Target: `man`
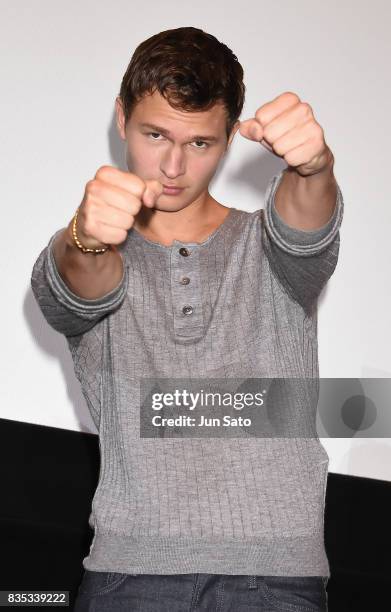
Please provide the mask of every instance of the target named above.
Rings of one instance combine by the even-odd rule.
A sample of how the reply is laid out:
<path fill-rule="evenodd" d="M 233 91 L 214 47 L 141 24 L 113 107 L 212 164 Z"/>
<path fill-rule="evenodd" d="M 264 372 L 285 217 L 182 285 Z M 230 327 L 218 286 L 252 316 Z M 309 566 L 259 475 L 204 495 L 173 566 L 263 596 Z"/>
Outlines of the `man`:
<path fill-rule="evenodd" d="M 130 609 L 151 610 L 273 609 L 326 610 L 329 566 L 324 546 L 323 525 L 328 456 L 317 438 L 237 437 L 217 441 L 185 433 L 181 439 L 143 437 L 146 410 L 142 390 L 145 379 L 318 378 L 316 299 L 336 267 L 343 208 L 342 195 L 333 174 L 334 159 L 310 106 L 290 91 L 259 107 L 254 118 L 239 122 L 244 100 L 243 70 L 231 50 L 211 35 L 192 27 L 164 31 L 143 42 L 135 52 L 125 74 L 116 103 L 117 128 L 126 145 L 127 173 L 104 165 L 86 185 L 84 199 L 67 227 L 56 232 L 35 262 L 31 280 L 34 294 L 49 324 L 67 338 L 77 376 L 100 436 L 101 471 L 89 521 L 94 533 L 75 610 L 119 609 L 124 600 Z M 238 130 L 241 135 L 260 143 L 287 162 L 288 167 L 273 177 L 267 191 L 265 208 L 251 213 L 219 203 L 209 192 L 209 184 Z M 317 398 L 310 394 L 298 406 L 307 421 L 313 417 Z"/>

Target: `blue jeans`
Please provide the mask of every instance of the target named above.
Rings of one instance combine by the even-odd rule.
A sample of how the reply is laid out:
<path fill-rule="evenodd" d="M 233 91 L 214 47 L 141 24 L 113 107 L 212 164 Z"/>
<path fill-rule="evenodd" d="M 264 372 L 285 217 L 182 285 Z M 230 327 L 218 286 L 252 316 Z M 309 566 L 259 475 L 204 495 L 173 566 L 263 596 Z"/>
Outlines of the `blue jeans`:
<path fill-rule="evenodd" d="M 104 572 L 85 570 L 78 592 L 74 612 L 131 612 L 190 612 L 194 611 L 215 612 L 245 612 L 249 611 L 278 612 L 327 612 L 327 577 L 294 577 L 203 574 L 202 573 L 165 575 L 142 574 L 136 575 L 122 573 Z"/>

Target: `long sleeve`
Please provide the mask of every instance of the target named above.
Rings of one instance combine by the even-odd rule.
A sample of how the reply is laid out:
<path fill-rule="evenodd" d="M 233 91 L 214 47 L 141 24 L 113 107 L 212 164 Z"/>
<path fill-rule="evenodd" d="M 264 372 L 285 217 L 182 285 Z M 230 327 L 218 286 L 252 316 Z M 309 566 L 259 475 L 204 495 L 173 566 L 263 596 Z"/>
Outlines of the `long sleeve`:
<path fill-rule="evenodd" d="M 31 287 L 36 300 L 45 318 L 51 327 L 60 333 L 70 337 L 84 333 L 90 329 L 106 315 L 117 309 L 122 303 L 126 295 L 128 282 L 128 270 L 124 261 L 124 273 L 119 285 L 106 295 L 96 299 L 85 299 L 73 293 L 61 277 L 58 271 L 52 249 L 53 243 L 56 237 L 65 228 L 61 228 L 51 238 L 48 244 L 40 253 L 33 267 L 31 278 Z"/>
<path fill-rule="evenodd" d="M 264 249 L 273 272 L 290 296 L 301 305 L 307 314 L 311 312 L 321 291 L 334 271 L 337 263 L 340 243 L 339 230 L 343 216 L 344 203 L 341 191 L 337 184 L 337 202 L 331 219 L 323 226 L 315 230 L 302 230 L 292 227 L 285 223 L 278 213 L 275 207 L 274 195 L 283 175 L 284 169 L 273 177 L 270 182 L 265 197 L 265 208 L 260 210 L 263 222 L 262 235 Z"/>

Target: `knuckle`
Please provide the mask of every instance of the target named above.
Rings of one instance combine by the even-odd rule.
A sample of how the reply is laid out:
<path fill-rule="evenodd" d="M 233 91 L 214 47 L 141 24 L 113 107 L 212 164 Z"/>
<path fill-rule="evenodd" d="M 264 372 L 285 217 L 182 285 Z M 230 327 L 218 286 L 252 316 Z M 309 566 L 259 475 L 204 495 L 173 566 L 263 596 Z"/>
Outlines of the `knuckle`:
<path fill-rule="evenodd" d="M 123 242 L 125 241 L 128 235 L 128 232 L 125 228 L 124 230 L 120 230 L 120 241 Z"/>
<path fill-rule="evenodd" d="M 105 180 L 106 179 L 111 175 L 111 167 L 107 165 L 102 165 L 97 171 L 95 175 L 95 178 L 97 178 L 101 180 Z"/>
<path fill-rule="evenodd" d="M 273 147 L 275 151 L 278 155 L 283 155 L 284 150 L 283 149 L 280 144 L 274 144 Z"/>
<path fill-rule="evenodd" d="M 141 195 L 139 196 L 133 196 L 132 199 L 131 204 L 132 202 L 132 209 L 133 209 L 132 213 L 133 215 L 133 211 L 137 214 L 141 208 L 142 206 L 142 202 Z"/>
<path fill-rule="evenodd" d="M 91 194 L 95 192 L 96 186 L 96 180 L 94 179 L 90 179 L 86 184 L 86 192 Z"/>
<path fill-rule="evenodd" d="M 319 138 L 321 138 L 323 134 L 323 128 L 312 118 L 311 118 L 307 121 L 306 125 L 310 126 L 312 136 Z"/>
<path fill-rule="evenodd" d="M 126 227 L 127 231 L 128 230 L 133 226 L 134 222 L 134 217 L 133 215 L 129 215 L 128 218 L 128 220 L 125 227 Z"/>
<path fill-rule="evenodd" d="M 300 102 L 300 99 L 297 94 L 291 91 L 286 91 L 285 93 L 284 91 L 284 96 L 292 100 L 292 102 Z"/>
<path fill-rule="evenodd" d="M 132 175 L 132 193 L 138 197 L 141 197 L 144 192 L 146 188 L 146 184 L 143 179 L 142 179 L 136 175 Z"/>
<path fill-rule="evenodd" d="M 84 202 L 83 211 L 83 215 L 85 219 L 91 216 L 91 215 L 95 209 L 95 204 L 94 200 L 90 197 L 87 197 Z"/>
<path fill-rule="evenodd" d="M 303 102 L 302 101 L 301 106 L 306 116 L 312 116 L 312 108 L 309 103 L 305 102 Z"/>
<path fill-rule="evenodd" d="M 85 231 L 90 231 L 94 227 L 96 220 L 96 203 L 90 200 L 86 201 L 81 219 L 82 224 Z"/>

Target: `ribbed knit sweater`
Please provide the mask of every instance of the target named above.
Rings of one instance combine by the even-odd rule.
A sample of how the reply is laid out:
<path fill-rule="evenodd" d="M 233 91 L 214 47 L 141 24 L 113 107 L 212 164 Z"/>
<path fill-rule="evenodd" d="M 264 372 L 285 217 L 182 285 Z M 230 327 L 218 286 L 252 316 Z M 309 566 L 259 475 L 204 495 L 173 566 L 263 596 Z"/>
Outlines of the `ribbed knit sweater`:
<path fill-rule="evenodd" d="M 58 273 L 52 250 L 55 233 L 34 264 L 31 279 L 32 291 L 49 326 L 65 336 L 74 362 L 74 370 L 99 434 L 101 463 L 98 485 L 93 498 L 89 523 L 95 530 L 89 553 L 83 560 L 85 569 L 112 572 L 158 574 L 197 573 L 303 576 L 330 576 L 330 570 L 324 543 L 324 509 L 329 457 L 318 438 L 176 438 L 150 439 L 140 437 L 140 378 L 145 377 L 177 378 L 288 377 L 318 379 L 317 298 L 336 267 L 339 247 L 339 229 L 343 214 L 343 200 L 339 185 L 335 211 L 327 224 L 314 231 L 298 230 L 286 224 L 275 210 L 274 194 L 285 169 L 271 178 L 265 195 L 265 207 L 250 213 L 233 207 L 221 225 L 202 243 L 175 241 L 169 247 L 150 240 L 131 227 L 126 240 L 118 248 L 124 263 L 124 275 L 119 285 L 104 297 L 92 300 L 76 296 Z M 318 400 L 312 399 L 308 414 L 315 412 Z M 192 314 L 184 314 L 184 306 L 192 306 Z M 191 280 L 185 285 L 181 281 L 184 275 Z"/>

